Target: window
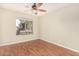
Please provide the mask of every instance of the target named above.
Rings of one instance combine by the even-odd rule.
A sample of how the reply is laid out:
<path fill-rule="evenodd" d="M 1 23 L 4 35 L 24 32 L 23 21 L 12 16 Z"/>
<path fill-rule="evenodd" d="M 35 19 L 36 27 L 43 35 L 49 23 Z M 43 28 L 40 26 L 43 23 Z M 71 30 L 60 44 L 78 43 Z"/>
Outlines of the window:
<path fill-rule="evenodd" d="M 33 34 L 33 21 L 28 19 L 22 18 L 17 18 L 16 21 L 16 35 L 26 35 Z"/>

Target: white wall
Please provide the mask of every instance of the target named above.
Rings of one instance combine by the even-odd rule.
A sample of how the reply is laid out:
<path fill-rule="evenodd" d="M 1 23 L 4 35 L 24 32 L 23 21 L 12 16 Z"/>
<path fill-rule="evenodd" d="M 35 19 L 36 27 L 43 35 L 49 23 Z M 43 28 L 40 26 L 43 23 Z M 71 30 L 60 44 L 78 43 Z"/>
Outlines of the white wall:
<path fill-rule="evenodd" d="M 72 48 L 76 50 L 79 50 L 79 4 L 72 4 L 70 5 L 60 9 L 53 12 L 51 12 L 41 17 L 40 18 L 40 32 L 41 36 L 40 34 L 41 38 L 42 39 L 43 39 L 47 41 L 57 43 L 62 45 L 66 47 Z"/>
<path fill-rule="evenodd" d="M 2 25 L 1 19 L 2 17 L 1 18 L 2 12 L 2 10 L 0 10 L 0 44 L 2 40 L 2 29 L 1 25 Z"/>
<path fill-rule="evenodd" d="M 1 19 L 0 19 L 0 41 L 1 41 Z M 1 10 L 0 10 L 0 13 L 1 13 Z M 1 15 L 0 15 L 1 16 Z M 0 17 L 1 18 L 1 17 Z"/>
<path fill-rule="evenodd" d="M 2 10 L 0 13 L 1 18 L 0 16 L 1 20 L 0 18 L 1 25 L 0 28 L 2 29 L 1 33 L 2 32 L 1 36 L 2 34 L 2 39 L 0 36 L 0 45 L 4 45 L 16 42 L 28 41 L 29 40 L 38 39 L 39 37 L 38 24 L 38 18 L 34 16 L 30 15 L 24 14 L 17 12 L 4 9 L 0 9 L 1 10 Z M 16 18 L 17 16 L 27 18 L 29 18 L 33 20 L 33 33 L 34 31 L 33 35 L 22 35 L 16 36 Z M 1 15 L 1 13 L 2 13 L 2 14 Z"/>

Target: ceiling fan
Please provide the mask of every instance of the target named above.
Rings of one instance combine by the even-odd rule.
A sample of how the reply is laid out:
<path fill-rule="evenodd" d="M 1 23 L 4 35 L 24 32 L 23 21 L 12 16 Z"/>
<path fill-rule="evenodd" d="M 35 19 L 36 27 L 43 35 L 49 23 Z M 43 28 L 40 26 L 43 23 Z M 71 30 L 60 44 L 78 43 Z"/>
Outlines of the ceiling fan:
<path fill-rule="evenodd" d="M 43 4 L 44 3 L 34 3 L 28 4 L 30 3 L 26 4 L 25 5 L 26 8 L 31 8 L 32 12 L 36 15 L 39 13 L 37 12 L 44 12 L 48 11 L 40 8 Z M 30 5 L 31 5 L 31 6 L 30 7 Z"/>
<path fill-rule="evenodd" d="M 46 12 L 46 10 L 38 8 L 40 7 L 44 4 L 42 3 L 34 3 L 32 6 L 33 11 L 34 10 L 37 10 L 42 12 Z"/>
<path fill-rule="evenodd" d="M 42 3 L 34 3 L 32 6 L 32 10 L 35 10 L 37 12 L 34 14 L 38 14 L 38 11 L 42 12 L 46 12 L 46 10 L 42 9 L 39 8 L 44 4 Z"/>

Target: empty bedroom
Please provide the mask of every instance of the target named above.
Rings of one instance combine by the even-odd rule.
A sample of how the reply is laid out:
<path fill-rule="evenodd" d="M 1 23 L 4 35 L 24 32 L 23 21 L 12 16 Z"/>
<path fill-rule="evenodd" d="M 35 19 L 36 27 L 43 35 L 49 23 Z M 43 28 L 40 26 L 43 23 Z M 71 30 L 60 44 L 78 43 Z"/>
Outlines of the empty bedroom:
<path fill-rule="evenodd" d="M 0 3 L 0 56 L 79 56 L 79 3 Z"/>

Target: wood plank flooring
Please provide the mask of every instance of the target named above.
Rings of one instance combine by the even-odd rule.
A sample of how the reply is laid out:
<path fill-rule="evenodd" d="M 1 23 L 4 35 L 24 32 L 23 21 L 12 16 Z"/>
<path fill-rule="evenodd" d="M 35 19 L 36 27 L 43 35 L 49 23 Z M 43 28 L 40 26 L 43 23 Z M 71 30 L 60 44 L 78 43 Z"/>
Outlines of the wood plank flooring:
<path fill-rule="evenodd" d="M 56 45 L 54 44 L 52 44 L 48 42 L 38 39 L 37 40 L 27 41 L 29 42 L 24 42 L 16 44 L 9 45 L 0 47 L 0 56 L 79 56 L 79 53 L 77 52 L 72 51 L 64 48 Z"/>

